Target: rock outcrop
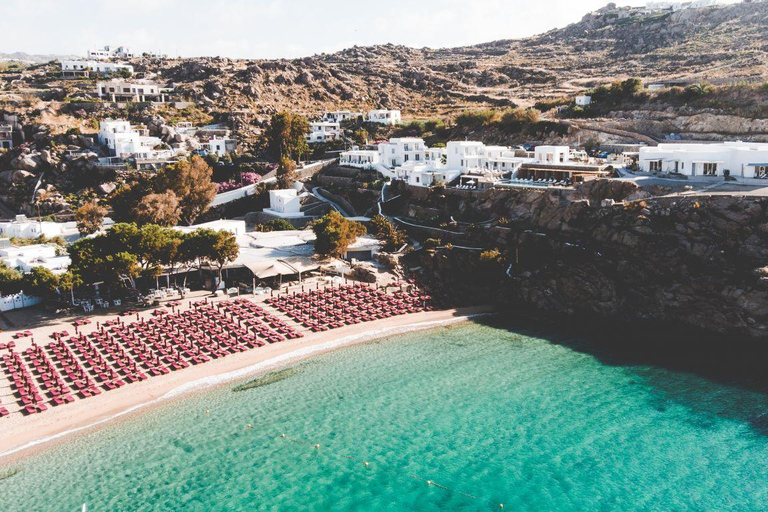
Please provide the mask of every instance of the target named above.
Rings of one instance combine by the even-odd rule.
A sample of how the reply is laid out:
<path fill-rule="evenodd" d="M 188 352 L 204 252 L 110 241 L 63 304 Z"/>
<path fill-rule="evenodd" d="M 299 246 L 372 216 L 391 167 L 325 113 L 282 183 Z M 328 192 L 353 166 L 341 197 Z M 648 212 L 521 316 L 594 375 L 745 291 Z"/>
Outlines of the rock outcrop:
<path fill-rule="evenodd" d="M 465 199 L 464 209 L 505 219 L 505 225 L 486 230 L 474 244 L 503 250 L 506 255 L 503 267 L 498 267 L 490 280 L 483 281 L 483 268 L 476 252 L 452 248 L 426 252 L 419 263 L 440 277 L 424 280 L 438 284 L 444 296 L 487 302 L 490 292 L 513 310 L 535 311 L 546 317 L 629 322 L 663 322 L 729 335 L 768 340 L 768 198 L 720 196 L 688 197 L 654 197 L 624 201 L 643 194 L 633 184 L 607 181 L 589 183 L 574 193 L 523 191 L 491 191 L 473 199 Z"/>

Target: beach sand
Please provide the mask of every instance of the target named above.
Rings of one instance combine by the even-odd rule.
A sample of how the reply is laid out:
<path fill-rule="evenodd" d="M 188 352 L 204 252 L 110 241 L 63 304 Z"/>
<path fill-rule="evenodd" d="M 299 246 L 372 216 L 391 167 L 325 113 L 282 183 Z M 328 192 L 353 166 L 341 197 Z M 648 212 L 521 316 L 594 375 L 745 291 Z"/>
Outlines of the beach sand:
<path fill-rule="evenodd" d="M 462 320 L 491 311 L 486 307 L 423 312 L 358 324 L 318 333 L 306 333 L 304 338 L 272 344 L 136 383 L 84 400 L 53 408 L 41 414 L 26 416 L 16 413 L 0 420 L 0 465 L 12 464 L 27 456 L 83 433 L 165 402 L 186 393 L 208 388 L 265 371 L 341 347 L 367 342 L 377 338 L 411 330 L 427 328 Z M 74 330 L 65 325 L 48 325 L 37 329 L 31 329 L 38 343 L 47 342 L 51 332 L 66 327 L 72 334 Z M 94 322 L 85 329 L 86 333 L 95 329 L 96 322 L 115 317 L 111 315 L 104 317 L 91 317 Z M 14 400 L 8 396 L 10 388 L 1 389 L 4 405 Z"/>

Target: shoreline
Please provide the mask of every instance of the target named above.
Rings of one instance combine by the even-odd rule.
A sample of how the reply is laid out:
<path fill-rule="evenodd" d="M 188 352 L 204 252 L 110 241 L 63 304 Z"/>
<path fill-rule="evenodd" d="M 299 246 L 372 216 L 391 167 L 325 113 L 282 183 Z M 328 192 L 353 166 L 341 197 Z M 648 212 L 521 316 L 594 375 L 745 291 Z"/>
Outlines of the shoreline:
<path fill-rule="evenodd" d="M 452 324 L 491 314 L 493 309 L 486 307 L 473 307 L 418 313 L 394 317 L 313 334 L 300 338 L 266 346 L 122 388 L 96 397 L 57 408 L 40 415 L 16 417 L 4 420 L 0 437 L 0 467 L 12 465 L 72 438 L 163 405 L 169 401 L 201 391 L 211 389 L 240 379 L 281 368 L 300 361 L 341 348 L 362 344 L 390 336 Z"/>

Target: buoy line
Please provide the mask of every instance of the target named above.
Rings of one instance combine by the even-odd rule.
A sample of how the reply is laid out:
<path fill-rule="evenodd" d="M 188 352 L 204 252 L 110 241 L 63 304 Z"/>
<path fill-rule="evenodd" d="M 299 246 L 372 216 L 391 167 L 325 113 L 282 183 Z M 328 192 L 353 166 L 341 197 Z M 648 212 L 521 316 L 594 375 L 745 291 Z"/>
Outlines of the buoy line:
<path fill-rule="evenodd" d="M 429 486 L 438 488 L 445 491 L 463 496 L 475 500 L 480 499 L 478 496 L 445 486 L 434 481 L 426 479 L 420 476 L 404 473 L 400 467 L 385 463 L 380 465 L 385 469 L 407 477 L 416 481 L 425 483 Z M 316 443 L 312 443 L 302 439 L 290 437 L 285 434 L 281 434 L 278 438 L 292 443 L 308 447 L 316 451 L 320 450 L 321 445 Z M 334 455 L 361 463 L 367 468 L 371 468 L 371 463 L 353 456 L 348 455 L 335 452 L 322 452 L 329 456 Z M 503 509 L 504 504 L 495 504 L 498 508 Z"/>

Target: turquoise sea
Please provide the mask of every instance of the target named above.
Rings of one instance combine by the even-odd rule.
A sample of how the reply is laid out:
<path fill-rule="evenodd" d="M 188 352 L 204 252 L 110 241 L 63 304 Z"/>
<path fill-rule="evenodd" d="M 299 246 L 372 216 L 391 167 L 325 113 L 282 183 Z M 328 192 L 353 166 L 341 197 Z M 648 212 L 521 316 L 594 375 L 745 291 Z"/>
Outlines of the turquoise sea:
<path fill-rule="evenodd" d="M 768 408 L 766 394 L 716 382 L 692 372 L 675 371 L 652 365 L 610 363 L 575 344 L 516 333 L 503 328 L 467 323 L 407 334 L 322 355 L 261 381 L 262 385 L 236 393 L 232 385 L 191 395 L 57 446 L 17 464 L 20 473 L 0 481 L 0 512 L 77 511 L 86 502 L 90 511 L 468 511 L 501 510 L 526 511 L 768 511 L 768 436 L 760 424 Z"/>

